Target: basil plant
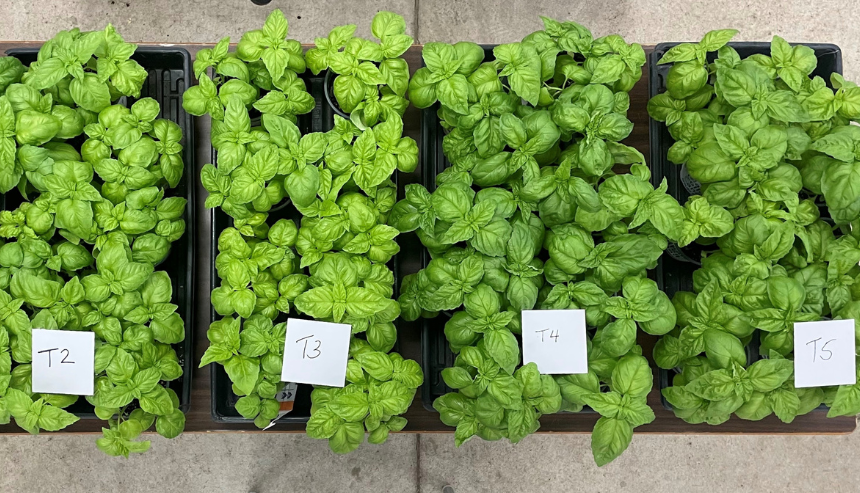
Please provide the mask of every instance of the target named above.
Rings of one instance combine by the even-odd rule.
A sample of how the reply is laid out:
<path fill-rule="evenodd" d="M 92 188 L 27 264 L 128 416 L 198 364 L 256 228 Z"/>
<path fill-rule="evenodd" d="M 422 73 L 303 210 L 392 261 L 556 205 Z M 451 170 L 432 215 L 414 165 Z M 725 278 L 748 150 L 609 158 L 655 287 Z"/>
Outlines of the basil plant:
<path fill-rule="evenodd" d="M 665 92 L 652 98 L 647 108 L 654 119 L 665 122 L 674 140 L 667 159 L 682 166 L 701 186 L 701 194 L 689 198 L 684 233 L 698 229 L 708 240 L 697 239 L 704 251 L 700 267 L 693 274 L 694 292 L 677 292 L 672 300 L 677 312 L 677 327 L 659 341 L 653 353 L 659 367 L 676 371 L 671 386 L 661 391 L 678 416 L 690 423 L 721 424 L 733 416 L 756 421 L 773 414 L 786 423 L 823 405 L 830 408 L 828 416 L 854 415 L 860 412 L 858 385 L 795 389 L 793 373 L 794 323 L 832 319 L 859 319 L 860 297 L 856 281 L 860 272 L 860 236 L 853 226 L 860 225 L 860 199 L 854 179 L 856 127 L 850 124 L 860 118 L 860 89 L 834 72 L 828 82 L 815 74 L 818 59 L 811 47 L 792 45 L 775 35 L 768 55 L 761 53 L 742 59 L 728 43 L 736 30 L 711 31 L 698 43 L 682 43 L 668 50 L 659 63 L 671 63 Z"/>
<path fill-rule="evenodd" d="M 176 393 L 165 385 L 184 374 L 174 347 L 185 339 L 185 324 L 177 310 L 170 276 L 157 268 L 185 231 L 186 199 L 170 194 L 183 175 L 181 128 L 174 122 L 158 118 L 162 108 L 151 98 L 137 99 L 132 105 L 110 104 L 123 96 L 138 97 L 148 72 L 130 58 L 137 46 L 124 42 L 111 25 L 101 32 L 63 31 L 42 46 L 36 62 L 26 66 L 13 57 L 0 57 L 0 191 L 6 194 L 6 204 L 20 204 L 0 212 L 0 391 L 0 425 L 13 421 L 29 433 L 61 430 L 80 419 L 68 410 L 80 397 L 32 391 L 31 342 L 33 329 L 95 332 L 95 392 L 84 399 L 94 407 L 96 416 L 107 422 L 96 446 L 110 456 L 123 456 L 148 450 L 150 442 L 135 439 L 152 427 L 164 437 L 173 438 L 182 432 L 186 422 Z"/>
<path fill-rule="evenodd" d="M 219 122 L 224 119 L 224 109 L 232 97 L 236 97 L 245 105 L 261 113 L 288 117 L 295 123 L 296 116 L 310 112 L 315 106 L 313 97 L 308 93 L 304 80 L 299 77 L 307 69 L 301 45 L 298 41 L 287 38 L 288 24 L 282 12 L 278 8 L 268 16 L 263 29 L 246 32 L 242 37 L 235 52 L 229 52 L 230 37 L 223 38 L 212 48 L 201 49 L 197 54 L 192 67 L 200 84 L 188 88 L 183 95 L 183 106 L 188 113 L 198 116 L 207 114 Z"/>
<path fill-rule="evenodd" d="M 355 25 L 346 25 L 335 28 L 325 38 L 316 38 L 314 47 L 306 53 L 307 66 L 315 75 L 327 69 L 334 74 L 332 91 L 341 110 L 350 115 L 354 123 L 363 130 L 381 120 L 387 120 L 393 116 L 402 117 L 408 105 L 405 95 L 409 84 L 409 66 L 401 56 L 413 45 L 413 38 L 405 33 L 406 25 L 403 17 L 390 12 L 382 11 L 373 17 L 371 32 L 380 42 L 354 37 Z"/>
<path fill-rule="evenodd" d="M 643 49 L 614 35 L 596 38 L 580 24 L 544 19 L 545 29 L 526 36 L 521 42 L 495 46 L 491 58 L 476 43 L 428 43 L 423 50 L 424 67 L 416 72 L 408 87 L 411 101 L 423 109 L 439 103 L 437 114 L 446 131 L 442 148 L 451 165 L 436 177 L 435 190 L 407 184 L 404 199 L 395 205 L 389 221 L 402 232 L 415 231 L 433 259 L 422 271 L 404 278 L 399 302 L 406 321 L 445 314 L 445 336 L 456 357 L 454 366 L 442 371 L 444 382 L 454 390 L 433 402 L 444 423 L 454 427 L 457 446 L 474 436 L 518 442 L 538 429 L 541 415 L 564 411 L 577 412 L 587 405 L 602 415 L 592 433 L 592 448 L 596 464 L 603 465 L 618 457 L 630 444 L 633 429 L 655 419 L 645 399 L 652 386 L 652 373 L 637 341 L 639 330 L 658 335 L 674 329 L 676 318 L 671 302 L 647 276 L 670 241 L 678 241 L 684 234 L 685 209 L 666 193 L 666 181 L 655 188 L 641 152 L 622 143 L 634 126 L 627 116 L 630 90 L 641 75 L 645 57 Z M 534 363 L 522 365 L 519 336 L 522 330 L 521 311 L 537 309 L 585 309 L 588 332 L 588 373 L 576 375 L 541 375 Z"/>
<path fill-rule="evenodd" d="M 211 294 L 212 305 L 220 317 L 208 330 L 210 344 L 200 364 L 221 363 L 233 383 L 239 413 L 263 429 L 279 417 L 277 394 L 284 386 L 280 378 L 288 316 L 350 324 L 353 332 L 343 388 L 315 387 L 307 432 L 312 438 L 327 439 L 333 452 L 346 453 L 356 449 L 366 439 L 372 443 L 384 443 L 390 431 L 400 431 L 407 424 L 404 415 L 424 377 L 418 364 L 394 353 L 400 305 L 394 298 L 394 274 L 386 264 L 399 252 L 398 230 L 386 223 L 396 200 L 395 171 L 411 172 L 417 167 L 417 144 L 403 135 L 402 109 L 390 112 L 374 105 L 397 87 L 408 87 L 408 70 L 393 72 L 391 79 L 374 78 L 360 88 L 367 93 L 348 120 L 335 115 L 331 131 L 301 133 L 298 116 L 313 110 L 315 102 L 305 90 L 305 60 L 292 57 L 293 40 L 286 40 L 286 21 L 278 9 L 269 16 L 262 31 L 246 32 L 235 53 L 227 53 L 228 39 L 211 51 L 201 51 L 195 64 L 201 84 L 185 93 L 184 106 L 213 117 L 212 140 L 216 153 L 216 164 L 206 164 L 201 172 L 208 208 L 218 207 L 231 217 L 233 225 L 220 233 L 215 263 L 221 283 Z M 354 26 L 335 28 L 330 39 L 349 31 L 349 43 L 388 56 L 383 65 L 395 68 L 406 63 L 399 57 L 411 44 L 411 40 L 400 50 L 403 19 L 389 12 L 379 12 L 372 25 L 383 44 L 351 37 Z M 314 71 L 335 70 L 329 57 L 308 52 L 307 65 Z M 274 206 L 287 207 L 291 218 L 274 220 L 270 214 Z M 283 51 L 289 53 L 285 67 L 272 62 Z M 212 67 L 216 75 L 214 81 L 203 73 Z M 379 108 L 378 118 L 370 118 L 371 108 Z M 377 92 L 376 101 L 370 96 L 371 88 Z"/>

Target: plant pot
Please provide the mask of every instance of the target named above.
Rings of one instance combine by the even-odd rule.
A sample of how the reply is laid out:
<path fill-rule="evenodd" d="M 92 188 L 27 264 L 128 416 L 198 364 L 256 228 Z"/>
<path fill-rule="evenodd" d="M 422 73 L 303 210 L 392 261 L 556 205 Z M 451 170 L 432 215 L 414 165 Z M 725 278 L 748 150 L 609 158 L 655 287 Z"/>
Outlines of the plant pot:
<path fill-rule="evenodd" d="M 326 101 L 336 114 L 348 120 L 350 119 L 350 116 L 341 110 L 334 94 L 334 80 L 337 75 L 330 69 L 326 71 L 324 79 L 324 93 Z"/>
<path fill-rule="evenodd" d="M 281 211 L 289 205 L 292 204 L 288 197 L 284 197 L 279 203 L 273 206 L 272 207 L 268 212 L 270 213 L 277 212 Z"/>

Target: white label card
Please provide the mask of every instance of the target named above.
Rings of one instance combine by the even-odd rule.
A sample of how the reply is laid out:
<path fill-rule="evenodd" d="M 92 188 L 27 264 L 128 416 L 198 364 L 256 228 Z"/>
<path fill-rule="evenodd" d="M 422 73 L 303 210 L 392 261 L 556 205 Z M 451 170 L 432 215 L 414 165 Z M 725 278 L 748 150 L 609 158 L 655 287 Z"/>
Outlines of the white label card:
<path fill-rule="evenodd" d="M 344 388 L 351 333 L 351 325 L 296 319 L 288 319 L 281 380 L 287 382 L 321 385 Z"/>
<path fill-rule="evenodd" d="M 809 322 L 799 322 L 794 324 L 794 355 L 795 387 L 802 388 L 841 385 L 852 385 L 856 383 L 855 344 L 855 324 L 853 319 Z"/>
<path fill-rule="evenodd" d="M 585 315 L 585 310 L 578 309 L 574 310 L 523 310 L 522 318 L 523 364 L 535 362 L 541 374 L 577 374 L 588 373 L 587 345 Z"/>
<path fill-rule="evenodd" d="M 32 329 L 32 390 L 36 393 L 44 393 L 89 396 L 94 394 L 94 358 L 95 336 L 93 332 Z"/>

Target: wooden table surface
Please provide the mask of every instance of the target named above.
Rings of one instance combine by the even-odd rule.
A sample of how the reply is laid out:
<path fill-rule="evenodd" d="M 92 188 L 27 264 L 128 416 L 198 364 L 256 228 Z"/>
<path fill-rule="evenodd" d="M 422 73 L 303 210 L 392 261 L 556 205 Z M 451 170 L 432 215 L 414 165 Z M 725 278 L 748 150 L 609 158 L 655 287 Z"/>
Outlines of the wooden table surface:
<path fill-rule="evenodd" d="M 783 423 L 772 415 L 758 422 L 745 421 L 735 418 L 718 426 L 686 424 L 661 405 L 656 369 L 654 387 L 648 400 L 656 415 L 655 422 L 636 428 L 635 433 L 678 434 L 841 434 L 853 432 L 857 423 L 855 417 L 826 418 L 825 412 L 817 411 L 798 417 L 790 424 Z M 196 262 L 198 301 L 196 309 L 195 346 L 195 363 L 199 361 L 207 345 L 206 333 L 209 323 L 209 303 L 206 295 L 209 291 L 209 241 L 210 213 L 202 207 L 206 194 L 198 179 L 197 224 L 194 233 L 198 235 Z M 190 412 L 187 414 L 186 433 L 230 432 L 262 432 L 252 424 L 230 424 L 213 422 L 211 415 L 210 374 L 209 367 L 194 370 Z M 645 66 L 643 76 L 630 93 L 631 105 L 627 116 L 634 124 L 633 132 L 624 142 L 639 149 L 645 156 L 649 156 L 648 116 L 646 109 L 648 94 L 648 72 Z M 599 416 L 595 413 L 583 414 L 562 413 L 542 416 L 539 433 L 590 433 Z M 436 412 L 426 410 L 420 399 L 420 388 L 413 404 L 405 416 L 409 421 L 403 432 L 418 433 L 453 433 L 453 429 L 442 424 Z M 421 361 L 421 327 L 420 322 L 404 323 L 399 330 L 400 352 L 405 357 Z M 186 163 L 186 172 L 197 172 L 210 158 L 209 123 L 204 119 L 198 117 L 196 133 L 196 163 Z M 420 110 L 410 106 L 404 118 L 405 133 L 420 142 Z M 104 422 L 97 420 L 82 420 L 57 433 L 99 433 Z M 279 424 L 265 433 L 304 432 L 305 424 Z M 413 71 L 420 66 L 420 46 L 413 46 L 404 56 Z M 0 42 L 0 53 L 14 47 L 39 47 L 39 42 Z M 648 356 L 657 338 L 640 332 L 639 341 Z M 13 424 L 0 426 L 1 434 L 27 434 Z M 173 45 L 186 49 L 193 55 L 200 49 L 213 46 L 205 44 Z M 411 177 L 406 177 L 406 182 L 417 182 L 418 171 Z M 646 45 L 646 53 L 654 48 Z"/>

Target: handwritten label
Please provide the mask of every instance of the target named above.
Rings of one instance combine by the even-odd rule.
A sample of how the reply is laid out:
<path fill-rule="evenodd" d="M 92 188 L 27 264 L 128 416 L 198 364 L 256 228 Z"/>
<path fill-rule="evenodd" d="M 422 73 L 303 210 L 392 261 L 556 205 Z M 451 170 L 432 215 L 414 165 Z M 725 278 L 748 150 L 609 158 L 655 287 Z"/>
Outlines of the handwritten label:
<path fill-rule="evenodd" d="M 338 387 L 344 387 L 351 332 L 351 325 L 296 319 L 288 319 L 281 381 Z"/>
<path fill-rule="evenodd" d="M 523 310 L 522 318 L 523 363 L 535 362 L 541 374 L 576 374 L 588 372 L 586 327 L 584 310 Z"/>
<path fill-rule="evenodd" d="M 94 394 L 94 355 L 95 337 L 93 332 L 34 329 L 32 333 L 32 391 L 38 393 L 64 394 L 88 396 Z"/>
<path fill-rule="evenodd" d="M 856 383 L 855 347 L 855 324 L 853 319 L 839 320 L 794 323 L 794 353 L 795 387 L 800 388 L 840 385 L 851 385 Z"/>

